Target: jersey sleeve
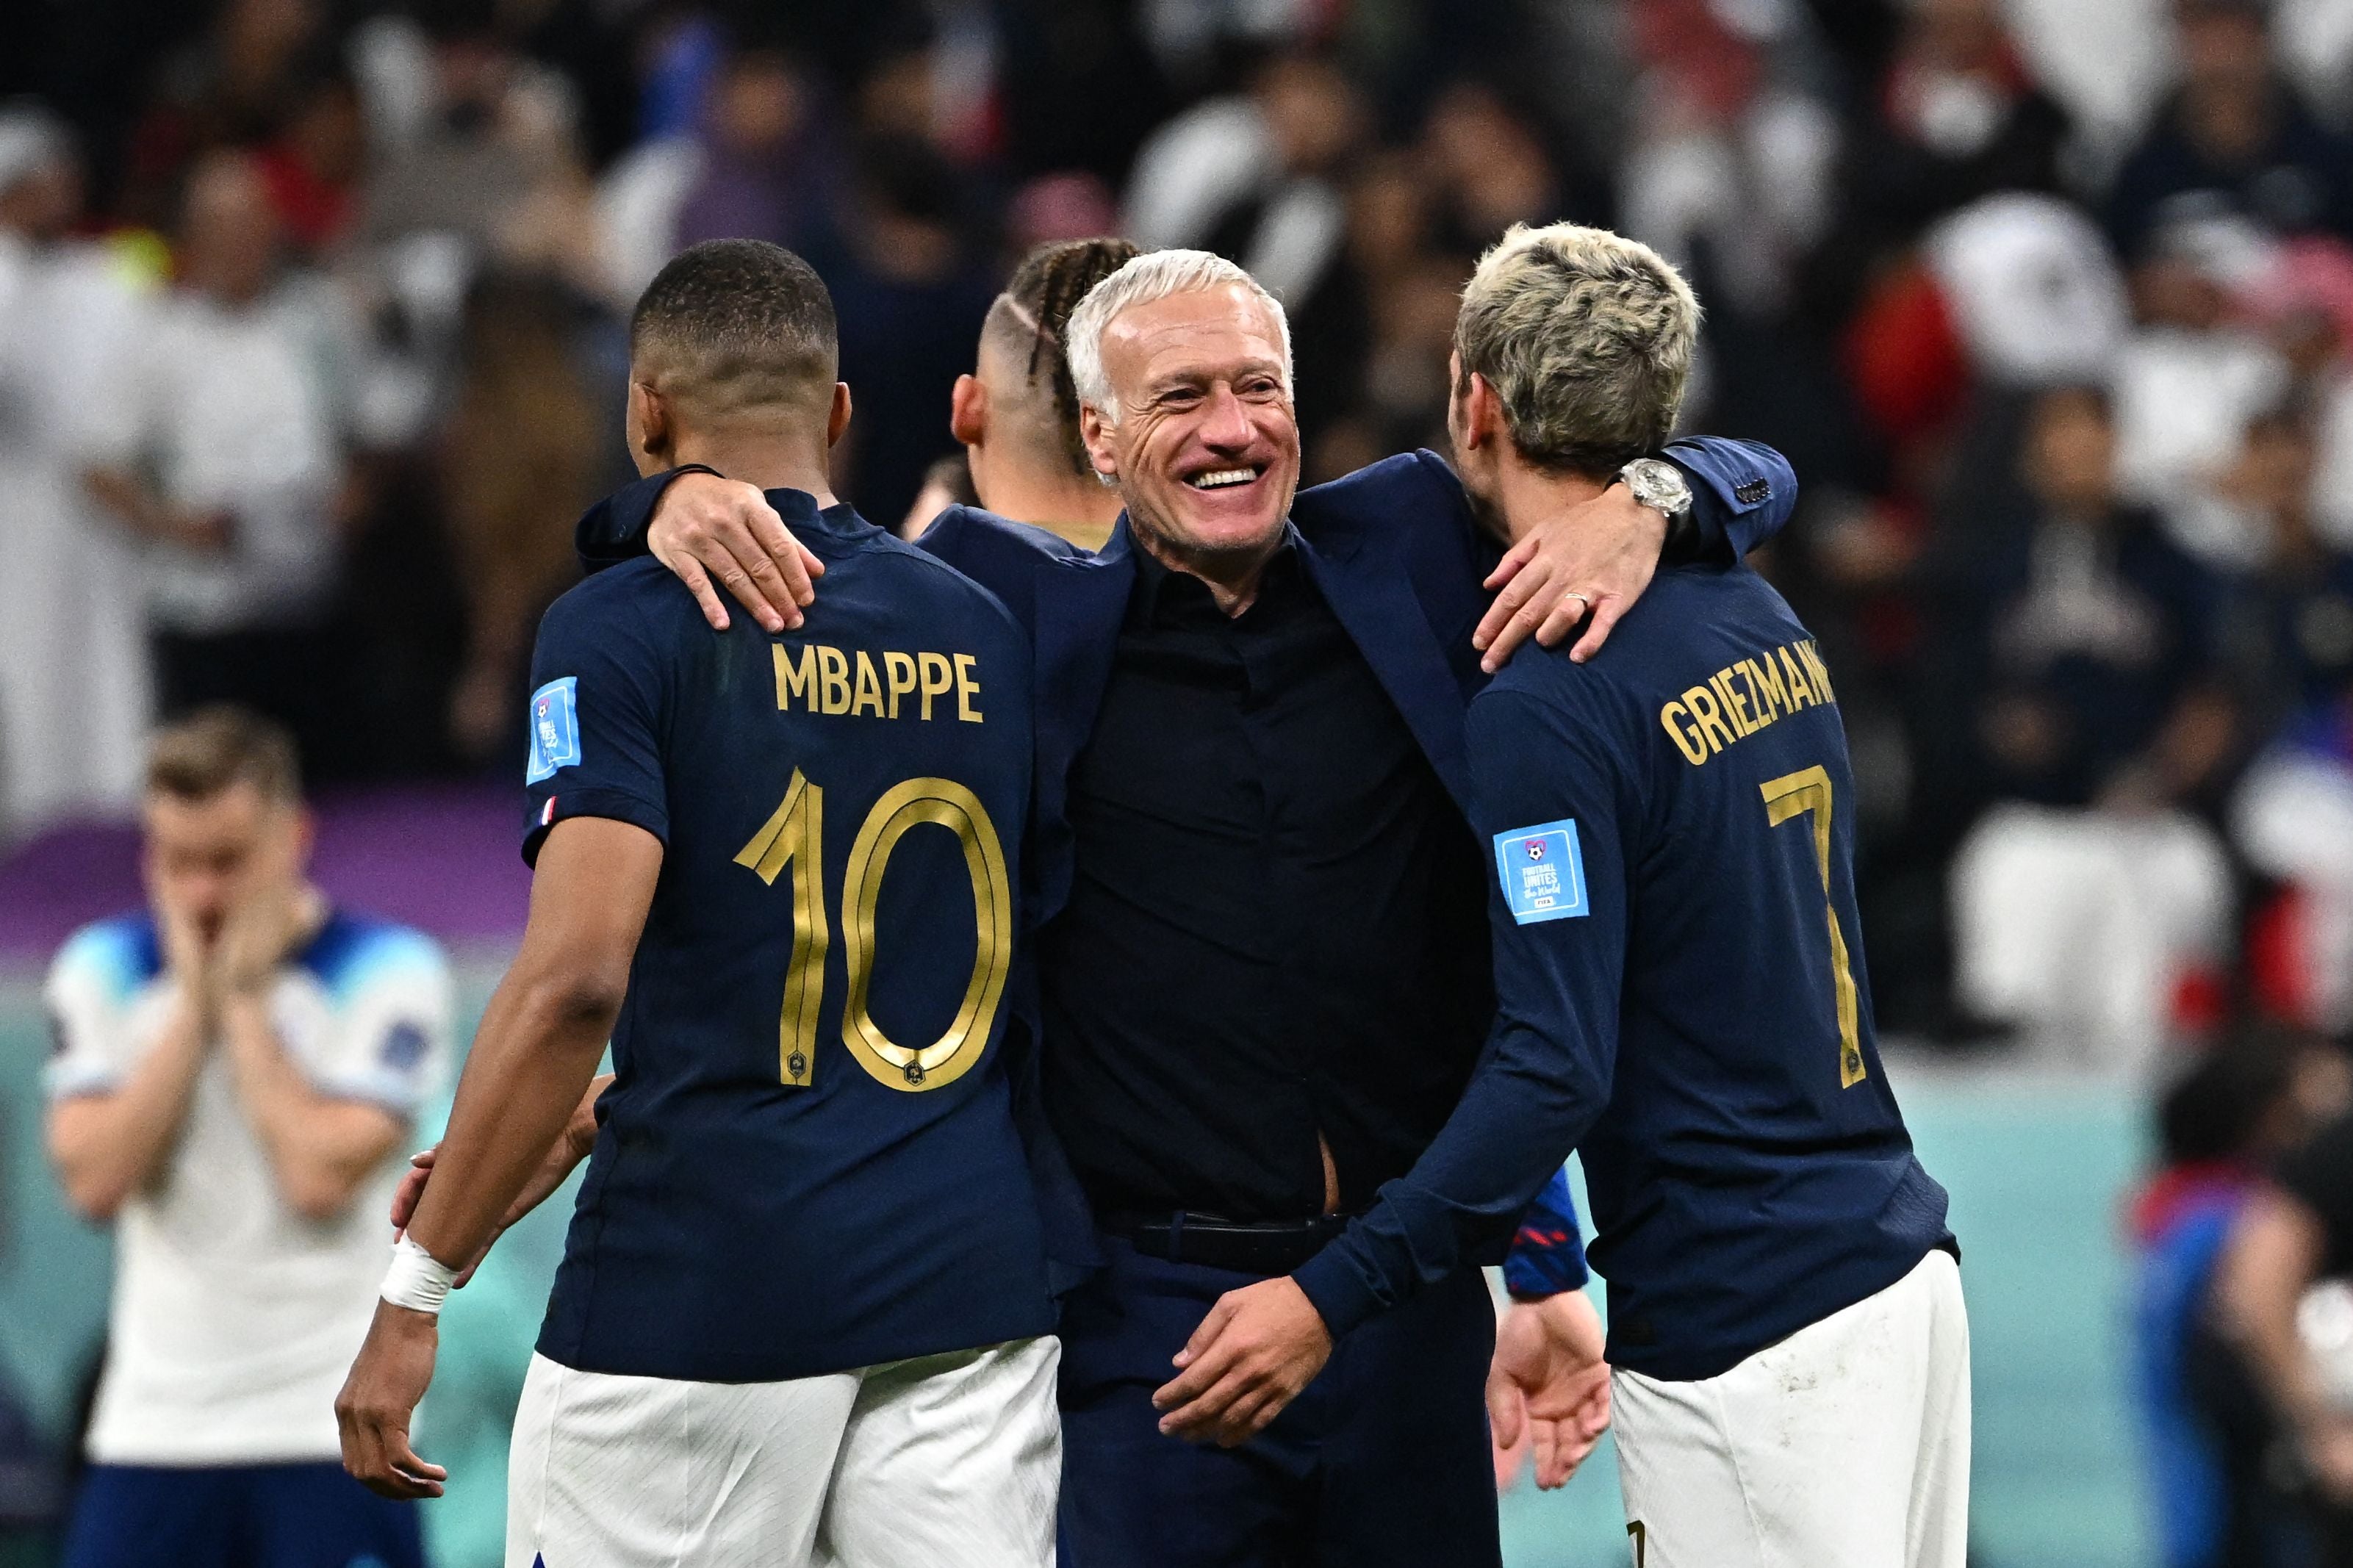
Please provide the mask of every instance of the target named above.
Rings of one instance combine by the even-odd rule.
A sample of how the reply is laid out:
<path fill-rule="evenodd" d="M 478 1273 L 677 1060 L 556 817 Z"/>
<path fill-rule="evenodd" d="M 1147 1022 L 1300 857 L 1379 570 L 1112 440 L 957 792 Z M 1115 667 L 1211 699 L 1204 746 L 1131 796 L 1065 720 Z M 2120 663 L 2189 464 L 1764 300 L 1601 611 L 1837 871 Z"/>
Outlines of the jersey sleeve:
<path fill-rule="evenodd" d="M 1506 1290 L 1514 1300 L 1533 1300 L 1582 1289 L 1590 1277 L 1583 1249 L 1581 1226 L 1564 1169 L 1556 1171 L 1523 1215 L 1502 1269 Z"/>
<path fill-rule="evenodd" d="M 1490 689 L 1472 703 L 1469 722 L 1473 827 L 1495 860 L 1490 898 L 1497 994 L 1497 1018 L 1468 1087 L 1438 1136 L 1407 1175 L 1382 1186 L 1377 1204 L 1294 1276 L 1335 1336 L 1460 1268 L 1495 1230 L 1518 1223 L 1608 1102 L 1614 1068 L 1630 904 L 1627 837 L 1641 821 L 1634 784 L 1640 760 L 1630 737 L 1613 736 L 1599 710 L 1571 713 L 1557 702 L 1510 688 Z"/>
<path fill-rule="evenodd" d="M 437 945 L 419 932 L 396 929 L 376 937 L 343 984 L 335 1019 L 317 1060 L 305 1064 L 314 1089 L 332 1097 L 372 1103 L 408 1120 L 415 1117 L 444 1082 L 453 1050 L 453 988 L 446 960 Z"/>
<path fill-rule="evenodd" d="M 545 835 L 555 823 L 575 816 L 606 817 L 639 826 L 668 845 L 669 815 L 660 742 L 666 709 L 668 658 L 635 609 L 621 596 L 575 589 L 552 606 L 541 625 L 533 658 L 528 723 L 526 781 L 530 816 L 522 851 L 527 863 L 533 863 Z"/>
<path fill-rule="evenodd" d="M 51 1032 L 50 1055 L 44 1072 L 44 1089 L 51 1100 L 112 1092 L 134 1064 L 135 1053 L 126 1014 L 131 1000 L 122 933 L 111 926 L 86 929 L 69 941 L 53 961 L 45 984 L 44 1000 Z"/>

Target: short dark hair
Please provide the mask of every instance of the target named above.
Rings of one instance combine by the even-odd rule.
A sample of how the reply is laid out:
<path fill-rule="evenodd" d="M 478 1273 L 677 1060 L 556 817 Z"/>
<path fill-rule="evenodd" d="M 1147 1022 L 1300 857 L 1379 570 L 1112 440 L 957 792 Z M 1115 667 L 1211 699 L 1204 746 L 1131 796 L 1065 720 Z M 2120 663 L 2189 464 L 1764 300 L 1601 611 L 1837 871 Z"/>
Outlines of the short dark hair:
<path fill-rule="evenodd" d="M 1140 253 L 1138 246 L 1118 237 L 1091 237 L 1044 243 L 1032 248 L 1020 261 L 991 311 L 988 328 L 1010 346 L 1026 342 L 1027 380 L 1050 391 L 1052 412 L 1064 450 L 1076 474 L 1090 477 L 1093 471 L 1080 433 L 1079 398 L 1064 349 L 1064 335 L 1071 311 L 1092 289 Z"/>
<path fill-rule="evenodd" d="M 253 784 L 266 799 L 289 804 L 300 798 L 301 784 L 297 748 L 290 731 L 275 721 L 242 708 L 224 704 L 205 707 L 161 729 L 152 741 L 146 774 L 148 790 L 185 801 L 206 801 L 240 782 Z"/>
<path fill-rule="evenodd" d="M 685 249 L 666 264 L 640 296 L 630 321 L 632 360 L 650 354 L 676 360 L 680 394 L 711 412 L 808 400 L 818 394 L 829 395 L 838 369 L 838 327 L 830 295 L 813 268 L 793 252 L 766 241 L 736 238 L 705 241 Z"/>

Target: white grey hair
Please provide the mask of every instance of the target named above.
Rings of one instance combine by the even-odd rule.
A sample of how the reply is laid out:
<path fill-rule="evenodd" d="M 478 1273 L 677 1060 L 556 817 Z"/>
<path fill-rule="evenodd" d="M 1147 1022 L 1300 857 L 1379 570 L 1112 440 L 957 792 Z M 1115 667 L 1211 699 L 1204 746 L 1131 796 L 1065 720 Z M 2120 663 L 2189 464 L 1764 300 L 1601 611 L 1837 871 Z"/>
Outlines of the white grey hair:
<path fill-rule="evenodd" d="M 1096 284 L 1071 311 L 1064 331 L 1066 353 L 1080 403 L 1093 405 L 1108 423 L 1119 423 L 1119 406 L 1102 362 L 1102 337 L 1113 321 L 1125 310 L 1177 295 L 1239 285 L 1265 305 L 1281 337 L 1282 374 L 1286 392 L 1291 386 L 1293 360 L 1290 330 L 1282 305 L 1240 266 L 1210 252 L 1190 249 L 1163 249 L 1138 254 Z"/>
<path fill-rule="evenodd" d="M 1497 394 L 1514 446 L 1532 464 L 1599 478 L 1662 446 L 1672 433 L 1686 388 L 1701 316 L 1697 300 L 1676 269 L 1651 247 L 1609 231 L 1560 223 L 1535 229 L 1516 224 L 1481 259 L 1464 291 L 1454 340 L 1463 374 L 1482 376 Z"/>

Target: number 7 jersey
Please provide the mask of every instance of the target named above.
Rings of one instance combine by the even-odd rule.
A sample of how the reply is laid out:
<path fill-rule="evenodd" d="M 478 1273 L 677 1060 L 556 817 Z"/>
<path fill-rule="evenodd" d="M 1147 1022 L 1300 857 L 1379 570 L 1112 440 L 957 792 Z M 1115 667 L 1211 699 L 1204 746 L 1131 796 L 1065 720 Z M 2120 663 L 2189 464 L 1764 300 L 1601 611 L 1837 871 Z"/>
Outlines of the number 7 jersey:
<path fill-rule="evenodd" d="M 1855 797 L 1833 681 L 1812 639 L 1775 590 L 1745 566 L 1664 571 L 1590 664 L 1525 649 L 1472 703 L 1469 723 L 1475 825 L 1493 857 L 1499 1029 L 1535 1037 L 1551 1060 L 1567 1060 L 1590 1128 L 1580 1142 L 1597 1233 L 1588 1254 L 1609 1285 L 1611 1363 L 1662 1379 L 1702 1378 L 1902 1279 L 1930 1248 L 1948 1244 L 1946 1194 L 1916 1161 L 1875 1048 L 1853 881 Z"/>
<path fill-rule="evenodd" d="M 767 499 L 828 568 L 803 627 L 772 637 L 739 611 L 727 633 L 712 632 L 685 588 L 650 559 L 601 572 L 553 605 L 539 630 L 531 698 L 527 859 L 556 822 L 584 815 L 624 820 L 661 839 L 665 857 L 612 1044 L 616 1072 L 537 1348 L 575 1370 L 718 1382 L 778 1381 L 1029 1337 L 1052 1331 L 1039 1222 L 1001 1058 L 1031 761 L 1030 670 L 1024 634 L 987 591 L 839 506 L 820 512 L 808 494 L 779 489 Z"/>

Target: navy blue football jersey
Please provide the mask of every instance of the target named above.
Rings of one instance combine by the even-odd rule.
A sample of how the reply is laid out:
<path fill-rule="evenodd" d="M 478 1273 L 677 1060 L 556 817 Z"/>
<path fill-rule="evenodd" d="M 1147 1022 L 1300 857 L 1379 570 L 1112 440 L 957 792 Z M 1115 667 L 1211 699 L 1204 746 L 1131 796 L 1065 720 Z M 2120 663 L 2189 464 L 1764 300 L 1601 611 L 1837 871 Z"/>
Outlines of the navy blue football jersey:
<path fill-rule="evenodd" d="M 538 1349 L 575 1370 L 723 1382 L 790 1379 L 1051 1331 L 1039 1221 L 1000 1058 L 1032 753 L 1029 656 L 1023 633 L 986 589 L 838 506 L 821 512 L 807 493 L 779 489 L 767 499 L 827 566 L 820 595 L 799 630 L 770 637 L 740 613 L 726 634 L 711 632 L 686 590 L 650 559 L 602 572 L 557 601 L 543 621 L 533 664 L 527 858 L 554 823 L 585 815 L 632 822 L 662 840 L 665 857 L 613 1041 L 615 1072 Z"/>
<path fill-rule="evenodd" d="M 1475 828 L 1492 857 L 1498 1021 L 1459 1110 L 1415 1167 L 1303 1271 L 1351 1321 L 1389 1304 L 1452 1266 L 1482 1215 L 1513 1212 L 1572 1145 L 1582 1152 L 1595 1233 L 1587 1253 L 1609 1289 L 1611 1363 L 1662 1379 L 1702 1378 L 1898 1280 L 1948 1236 L 1946 1194 L 1918 1163 L 1877 1055 L 1852 880 L 1855 796 L 1833 680 L 1810 635 L 1776 592 L 1746 566 L 1662 571 L 1589 664 L 1529 645 L 1472 701 L 1468 732 Z"/>

